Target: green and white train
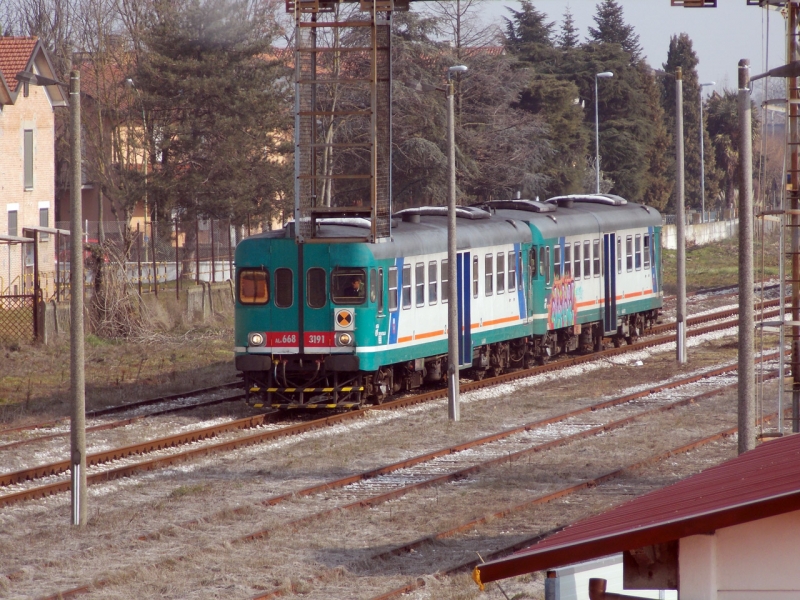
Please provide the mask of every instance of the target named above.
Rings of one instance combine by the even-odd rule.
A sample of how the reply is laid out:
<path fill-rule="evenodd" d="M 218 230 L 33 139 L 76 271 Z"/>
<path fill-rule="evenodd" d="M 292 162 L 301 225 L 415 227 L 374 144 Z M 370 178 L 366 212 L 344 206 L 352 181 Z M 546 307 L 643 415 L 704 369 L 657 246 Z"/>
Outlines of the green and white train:
<path fill-rule="evenodd" d="M 447 279 L 447 216 L 445 207 L 421 207 L 394 214 L 391 240 L 377 244 L 337 242 L 337 237 L 353 237 L 353 227 L 370 227 L 363 219 L 333 219 L 321 221 L 314 244 L 297 244 L 291 222 L 284 230 L 266 232 L 243 240 L 236 248 L 236 294 L 235 365 L 243 375 L 250 404 L 283 408 L 352 407 L 381 402 L 391 394 L 445 381 L 447 366 L 447 303 L 458 301 L 460 367 L 472 378 L 528 366 L 564 352 L 587 352 L 602 348 L 603 340 L 631 342 L 655 321 L 662 305 L 660 237 L 662 220 L 657 210 L 610 194 L 561 196 L 547 201 L 510 200 L 457 209 L 458 278 L 454 286 Z"/>

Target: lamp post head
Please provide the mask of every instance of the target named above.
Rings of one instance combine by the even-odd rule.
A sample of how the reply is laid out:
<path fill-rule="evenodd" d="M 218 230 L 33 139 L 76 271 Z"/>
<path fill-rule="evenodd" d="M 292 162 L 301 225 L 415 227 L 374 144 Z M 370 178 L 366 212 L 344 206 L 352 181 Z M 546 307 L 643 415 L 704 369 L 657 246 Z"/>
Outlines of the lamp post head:
<path fill-rule="evenodd" d="M 125 84 L 128 88 L 129 87 L 135 88 L 136 86 L 134 80 L 131 78 L 126 78 L 125 80 Z"/>
<path fill-rule="evenodd" d="M 614 72 L 606 71 L 605 72 L 601 72 L 596 74 L 596 78 L 612 78 L 614 74 L 612 73 Z"/>
<path fill-rule="evenodd" d="M 712 81 L 711 82 L 703 83 L 701 83 L 699 84 L 701 88 L 704 87 L 708 86 L 712 86 L 716 85 L 716 83 Z"/>
<path fill-rule="evenodd" d="M 467 71 L 468 67 L 464 65 L 456 65 L 448 68 L 448 80 L 452 78 L 455 74 L 459 73 L 463 73 Z"/>

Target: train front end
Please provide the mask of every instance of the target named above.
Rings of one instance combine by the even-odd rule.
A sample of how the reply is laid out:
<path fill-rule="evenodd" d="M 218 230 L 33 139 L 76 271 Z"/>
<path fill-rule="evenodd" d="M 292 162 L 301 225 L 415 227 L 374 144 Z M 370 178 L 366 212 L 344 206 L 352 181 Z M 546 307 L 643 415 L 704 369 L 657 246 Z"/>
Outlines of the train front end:
<path fill-rule="evenodd" d="M 237 246 L 236 255 L 235 366 L 243 375 L 248 403 L 256 407 L 268 406 L 280 409 L 344 408 L 350 409 L 362 406 L 366 400 L 382 393 L 371 381 L 364 382 L 357 347 L 369 343 L 369 324 L 375 322 L 376 300 L 375 268 L 371 269 L 372 255 L 364 244 L 297 244 L 288 230 L 269 232 L 246 239 Z"/>

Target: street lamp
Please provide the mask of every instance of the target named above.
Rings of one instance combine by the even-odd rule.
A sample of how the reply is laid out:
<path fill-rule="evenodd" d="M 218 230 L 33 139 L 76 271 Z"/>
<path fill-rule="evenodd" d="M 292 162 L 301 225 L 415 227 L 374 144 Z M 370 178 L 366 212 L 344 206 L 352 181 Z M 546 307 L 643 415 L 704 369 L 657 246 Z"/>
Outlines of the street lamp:
<path fill-rule="evenodd" d="M 704 170 L 704 131 L 703 108 L 703 88 L 709 86 L 714 86 L 715 82 L 700 83 L 700 99 L 699 103 L 700 107 L 700 134 L 701 172 L 701 200 L 702 222 L 705 222 L 705 203 L 704 199 L 705 195 Z"/>
<path fill-rule="evenodd" d="M 454 78 L 456 74 L 466 72 L 468 68 L 463 65 L 450 66 L 447 73 L 448 123 L 448 176 L 449 181 L 448 208 L 448 364 L 447 376 L 448 382 L 448 416 L 451 421 L 460 421 L 459 392 L 459 330 L 457 306 L 457 263 L 456 202 L 456 182 L 454 120 Z"/>
<path fill-rule="evenodd" d="M 600 166 L 599 143 L 599 127 L 598 104 L 598 78 L 609 78 L 613 77 L 613 72 L 606 71 L 595 74 L 595 112 L 596 146 L 596 193 L 600 194 Z"/>
<path fill-rule="evenodd" d="M 138 96 L 141 108 L 143 123 L 143 161 L 144 183 L 144 231 L 146 236 L 147 228 L 148 205 L 147 184 L 148 172 L 147 139 L 147 133 L 146 116 L 143 101 L 141 95 L 132 78 L 127 78 L 124 83 L 134 90 Z M 147 260 L 147 247 L 145 244 L 145 260 Z"/>
<path fill-rule="evenodd" d="M 70 432 L 72 495 L 72 524 L 85 526 L 87 517 L 86 441 L 85 430 L 84 312 L 83 291 L 84 274 L 83 263 L 81 192 L 82 183 L 81 170 L 81 153 L 80 72 L 75 70 L 70 73 L 69 91 L 71 164 L 70 177 L 70 206 L 71 214 L 70 235 L 71 241 L 70 264 L 70 383 L 71 409 Z M 64 83 L 30 72 L 17 73 L 16 78 L 27 89 L 28 85 L 47 86 L 57 85 L 67 87 Z"/>

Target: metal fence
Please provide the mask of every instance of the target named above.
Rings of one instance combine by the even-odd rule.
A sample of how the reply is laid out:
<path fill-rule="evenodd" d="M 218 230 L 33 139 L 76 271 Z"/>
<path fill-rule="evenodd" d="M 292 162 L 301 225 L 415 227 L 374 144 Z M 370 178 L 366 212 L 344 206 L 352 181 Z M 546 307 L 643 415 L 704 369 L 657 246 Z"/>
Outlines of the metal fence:
<path fill-rule="evenodd" d="M 35 333 L 34 320 L 34 295 L 10 295 L 0 296 L 0 342 L 5 343 L 25 339 L 32 339 Z"/>
<path fill-rule="evenodd" d="M 126 284 L 137 286 L 140 293 L 157 292 L 169 283 L 179 290 L 181 282 L 219 282 L 232 279 L 234 272 L 234 252 L 236 245 L 246 233 L 244 228 L 235 226 L 228 220 L 175 220 L 138 222 L 131 225 L 117 222 L 84 222 L 84 236 L 87 285 L 91 285 L 93 274 L 92 261 L 101 260 L 121 266 Z"/>

